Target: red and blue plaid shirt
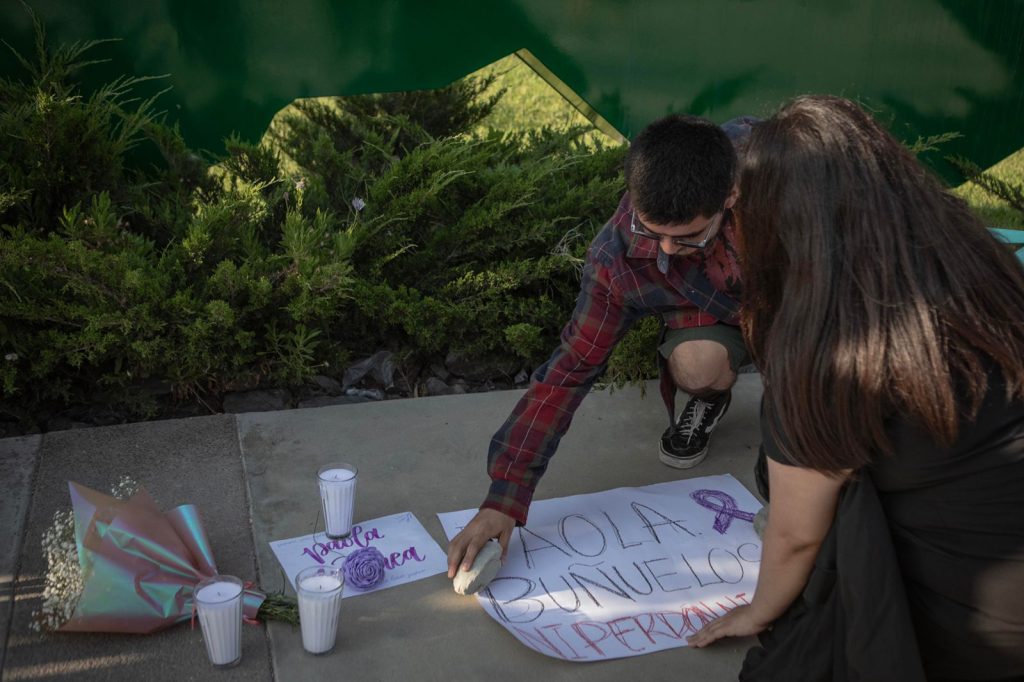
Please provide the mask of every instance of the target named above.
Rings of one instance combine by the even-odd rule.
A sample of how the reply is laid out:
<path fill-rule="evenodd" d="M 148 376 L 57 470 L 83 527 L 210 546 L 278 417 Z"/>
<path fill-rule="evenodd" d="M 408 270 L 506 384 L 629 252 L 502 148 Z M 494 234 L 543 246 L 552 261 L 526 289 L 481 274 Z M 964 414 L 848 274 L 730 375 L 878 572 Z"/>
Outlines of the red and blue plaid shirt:
<path fill-rule="evenodd" d="M 659 243 L 630 233 L 631 204 L 628 193 L 623 196 L 616 211 L 589 247 L 580 293 L 572 318 L 562 331 L 561 342 L 548 361 L 533 373 L 529 389 L 492 439 L 487 460 L 492 484 L 482 507 L 496 509 L 525 524 L 534 491 L 582 399 L 603 372 L 612 349 L 640 318 L 659 313 L 670 328 L 705 326 L 720 322 L 737 324 L 735 302 L 741 291 L 732 214 L 727 211 L 714 246 L 686 257 L 660 257 Z"/>

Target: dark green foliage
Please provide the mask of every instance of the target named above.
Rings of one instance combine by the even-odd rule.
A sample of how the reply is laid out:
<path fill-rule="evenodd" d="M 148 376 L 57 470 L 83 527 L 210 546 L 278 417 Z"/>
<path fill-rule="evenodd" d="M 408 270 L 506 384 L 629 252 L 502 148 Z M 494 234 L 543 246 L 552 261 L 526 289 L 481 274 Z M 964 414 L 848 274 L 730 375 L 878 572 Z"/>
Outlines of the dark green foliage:
<path fill-rule="evenodd" d="M 590 238 L 613 210 L 621 191 L 620 150 L 587 153 L 573 148 L 570 137 L 564 137 L 562 153 L 551 153 L 514 136 L 493 135 L 484 139 L 458 138 L 420 147 L 393 165 L 367 188 L 367 205 L 361 217 L 368 227 L 352 259 L 360 285 L 355 322 L 362 338 L 376 338 L 376 345 L 410 344 L 423 353 L 439 353 L 451 348 L 471 354 L 515 353 L 537 361 L 557 343 L 557 335 L 571 311 L 578 289 L 578 266 Z M 510 340 L 505 329 L 526 324 L 540 330 L 528 350 Z"/>
<path fill-rule="evenodd" d="M 627 384 L 643 379 L 655 378 L 658 374 L 657 361 L 657 345 L 662 329 L 661 317 L 645 317 L 617 346 L 610 359 L 607 372 L 601 383 L 616 388 L 621 388 Z M 645 385 L 640 384 L 642 391 Z"/>
<path fill-rule="evenodd" d="M 108 41 L 90 41 L 63 47 L 50 54 L 45 46 L 45 32 L 41 23 L 35 21 L 37 62 L 16 55 L 26 70 L 25 80 L 0 79 L 0 130 L 4 141 L 0 148 L 0 166 L 4 171 L 4 185 L 0 201 L 0 223 L 25 225 L 36 231 L 53 232 L 64 208 L 86 200 L 99 191 L 111 191 L 118 202 L 129 181 L 124 164 L 125 156 L 145 138 L 145 130 L 159 118 L 155 108 L 156 96 L 141 100 L 131 95 L 138 85 L 152 79 L 123 77 L 105 85 L 87 97 L 80 94 L 70 80 L 83 67 L 97 62 L 81 60 L 86 52 Z"/>
<path fill-rule="evenodd" d="M 927 152 L 936 152 L 940 150 L 941 146 L 949 142 L 962 138 L 963 134 L 953 131 L 943 133 L 924 137 L 919 136 L 913 143 L 904 143 L 908 150 L 913 154 L 917 156 L 921 156 Z"/>
<path fill-rule="evenodd" d="M 375 94 L 332 99 L 302 100 L 295 103 L 293 114 L 287 117 L 281 129 L 271 131 L 272 143 L 315 179 L 316 202 L 330 204 L 335 211 L 346 213 L 351 209 L 346 199 L 362 195 L 371 178 L 386 169 L 418 146 L 472 130 L 494 107 L 503 92 L 485 98 L 484 92 L 494 79 L 463 79 L 439 90 Z"/>
<path fill-rule="evenodd" d="M 340 376 L 347 362 L 386 348 L 402 361 L 397 373 L 413 385 L 417 371 L 448 354 L 518 357 L 531 367 L 549 354 L 575 303 L 583 255 L 592 236 L 613 211 L 623 189 L 621 148 L 591 150 L 580 142 L 582 130 L 473 134 L 497 100 L 482 94 L 490 81 L 464 80 L 440 90 L 302 103 L 268 147 L 233 138 L 225 141 L 225 156 L 214 166 L 190 150 L 177 130 L 163 124 L 151 100 L 133 101 L 133 88 L 145 79 L 121 79 L 87 98 L 79 94 L 73 78 L 94 42 L 48 53 L 40 27 L 38 53 L 23 83 L 3 82 L 0 136 L 17 141 L 0 152 L 0 411 L 26 419 L 72 405 L 101 404 L 138 416 L 152 416 L 159 408 L 147 386 L 168 382 L 176 395 L 216 407 L 223 391 L 238 387 L 298 385 L 317 372 Z M 139 143 L 153 144 L 165 160 L 159 168 L 134 169 L 125 157 Z M 617 350 L 612 382 L 640 378 L 650 369 Z M 282 171 L 282 157 L 287 159 L 295 175 Z"/>
<path fill-rule="evenodd" d="M 542 353 L 548 350 L 544 342 L 544 330 L 540 327 L 527 323 L 518 323 L 506 327 L 504 331 L 505 337 L 512 350 L 518 355 L 528 360 L 534 360 Z"/>
<path fill-rule="evenodd" d="M 176 395 L 216 403 L 225 386 L 298 383 L 329 364 L 343 365 L 348 353 L 326 332 L 346 314 L 351 286 L 348 259 L 337 255 L 332 237 L 338 225 L 329 212 L 304 211 L 292 201 L 273 154 L 235 139 L 227 141 L 227 158 L 219 174 L 186 146 L 178 131 L 163 125 L 150 100 L 133 103 L 133 88 L 146 79 L 122 78 L 87 97 L 80 95 L 72 76 L 89 63 L 82 56 L 100 41 L 49 52 L 38 24 L 36 61 L 25 60 L 26 82 L 3 81 L 0 138 L 11 141 L 0 148 L 0 412 L 28 421 L 49 411 L 80 405 L 103 405 L 134 416 L 152 416 L 157 408 L 148 384 L 170 382 Z M 166 160 L 161 168 L 137 169 L 126 160 L 132 148 L 143 142 L 155 145 Z"/>
<path fill-rule="evenodd" d="M 305 183 L 304 203 L 348 217 L 350 225 L 336 237 L 351 255 L 354 283 L 352 314 L 339 333 L 345 346 L 352 349 L 388 348 L 408 359 L 422 361 L 454 350 L 470 355 L 504 354 L 521 357 L 530 364 L 541 361 L 554 346 L 578 294 L 579 270 L 588 241 L 614 209 L 623 188 L 621 174 L 622 148 L 590 150 L 578 142 L 584 131 L 468 134 L 494 106 L 495 98 L 478 101 L 490 81 L 464 80 L 437 91 L 302 102 L 274 137 L 282 152 L 299 166 Z"/>
<path fill-rule="evenodd" d="M 165 296 L 169 287 L 168 277 L 158 268 L 150 242 L 122 229 L 107 194 L 101 193 L 85 211 L 74 208 L 65 212 L 58 229 L 48 234 L 33 234 L 21 228 L 7 227 L 0 246 L 0 299 L 3 311 L 3 343 L 5 355 L 12 352 L 18 358 L 5 362 L 4 396 L 26 407 L 50 400 L 75 402 L 82 387 L 89 384 L 101 393 L 129 382 L 133 371 L 164 349 L 159 348 L 163 323 L 154 315 L 153 302 Z"/>

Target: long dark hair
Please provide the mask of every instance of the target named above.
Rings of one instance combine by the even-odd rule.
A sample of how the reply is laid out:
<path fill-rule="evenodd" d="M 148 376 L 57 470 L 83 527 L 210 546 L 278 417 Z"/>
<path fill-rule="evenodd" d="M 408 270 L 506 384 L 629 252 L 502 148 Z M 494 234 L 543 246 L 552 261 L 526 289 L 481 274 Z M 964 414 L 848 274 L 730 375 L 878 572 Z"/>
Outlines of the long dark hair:
<path fill-rule="evenodd" d="M 962 416 L 973 420 L 988 389 L 986 367 L 992 362 L 1001 369 L 1009 398 L 1024 398 L 1024 272 L 1013 253 L 994 239 L 963 201 L 950 194 L 904 147 L 854 102 L 828 95 L 797 98 L 754 129 L 742 164 L 739 215 L 745 294 L 743 328 L 749 347 L 764 376 L 768 423 L 781 425 L 784 446 L 793 462 L 824 471 L 862 467 L 879 453 L 893 453 L 885 428 L 888 417 L 898 415 L 926 429 L 941 446 L 955 441 Z"/>

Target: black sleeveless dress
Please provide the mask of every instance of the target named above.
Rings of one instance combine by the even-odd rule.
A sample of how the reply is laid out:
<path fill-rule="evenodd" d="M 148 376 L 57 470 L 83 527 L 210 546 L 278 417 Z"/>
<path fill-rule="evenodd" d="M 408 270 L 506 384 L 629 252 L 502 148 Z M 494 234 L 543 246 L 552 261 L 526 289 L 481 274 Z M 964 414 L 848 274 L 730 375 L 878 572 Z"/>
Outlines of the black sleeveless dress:
<path fill-rule="evenodd" d="M 908 421 L 892 421 L 889 432 L 895 446 L 894 456 L 880 456 L 859 478 L 871 481 L 885 519 L 869 534 L 856 518 L 845 520 L 855 531 L 862 555 L 845 543 L 833 569 L 840 575 L 875 571 L 886 556 L 894 556 L 898 568 L 887 580 L 901 580 L 923 672 L 933 680 L 987 680 L 1024 679 L 1024 405 L 1005 399 L 1005 386 L 999 371 L 989 371 L 989 391 L 975 421 L 962 420 L 957 441 L 950 448 L 939 447 L 926 432 Z M 787 465 L 788 461 L 763 423 L 763 454 Z M 866 621 L 884 629 L 884 619 L 831 613 L 830 618 L 840 617 L 840 631 Z M 862 603 L 838 598 L 832 609 L 868 611 L 873 607 L 871 598 Z M 840 513 L 868 518 L 864 503 L 853 506 L 840 502 Z M 790 679 L 801 679 L 801 663 L 794 660 Z M 865 641 L 886 639 L 877 632 L 863 634 Z M 913 655 L 912 651 L 889 651 L 887 657 Z M 906 623 L 889 622 L 894 629 L 907 629 Z M 836 636 L 850 637 L 849 631 Z"/>

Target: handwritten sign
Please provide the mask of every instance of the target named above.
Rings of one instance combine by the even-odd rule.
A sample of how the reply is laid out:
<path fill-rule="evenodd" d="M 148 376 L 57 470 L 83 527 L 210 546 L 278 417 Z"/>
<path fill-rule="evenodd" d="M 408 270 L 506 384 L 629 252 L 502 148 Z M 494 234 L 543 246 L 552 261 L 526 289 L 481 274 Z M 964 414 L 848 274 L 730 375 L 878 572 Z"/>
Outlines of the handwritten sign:
<path fill-rule="evenodd" d="M 525 645 L 545 655 L 572 661 L 593 661 L 638 655 L 686 645 L 686 638 L 710 622 L 751 599 L 757 580 L 762 544 L 753 530 L 752 519 L 761 505 L 737 480 L 727 474 L 534 502 L 527 525 L 514 530 L 507 559 L 494 581 L 476 596 L 486 611 Z M 449 539 L 468 523 L 477 510 L 466 510 L 438 515 Z"/>
<path fill-rule="evenodd" d="M 269 543 L 293 587 L 299 571 L 309 566 L 328 565 L 342 566 L 346 556 L 355 550 L 370 546 L 377 547 L 385 558 L 385 578 L 379 585 L 362 590 L 346 585 L 342 593 L 345 598 L 373 592 L 435 575 L 447 571 L 446 555 L 411 512 L 405 512 L 355 524 L 350 537 L 340 540 L 331 540 L 323 532 Z"/>

